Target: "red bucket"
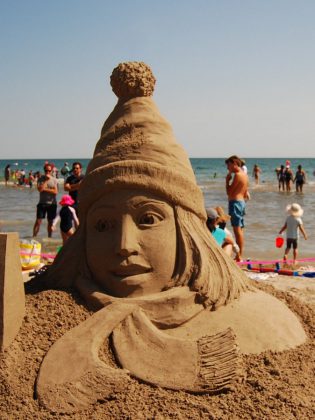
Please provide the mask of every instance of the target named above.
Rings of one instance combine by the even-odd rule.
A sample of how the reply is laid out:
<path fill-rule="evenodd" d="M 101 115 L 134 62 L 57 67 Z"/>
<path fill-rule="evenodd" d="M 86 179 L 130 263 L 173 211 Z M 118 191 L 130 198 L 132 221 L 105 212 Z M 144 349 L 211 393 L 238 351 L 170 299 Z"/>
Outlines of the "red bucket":
<path fill-rule="evenodd" d="M 278 236 L 275 241 L 275 243 L 277 248 L 281 248 L 283 246 L 284 242 L 284 238 L 282 236 Z"/>

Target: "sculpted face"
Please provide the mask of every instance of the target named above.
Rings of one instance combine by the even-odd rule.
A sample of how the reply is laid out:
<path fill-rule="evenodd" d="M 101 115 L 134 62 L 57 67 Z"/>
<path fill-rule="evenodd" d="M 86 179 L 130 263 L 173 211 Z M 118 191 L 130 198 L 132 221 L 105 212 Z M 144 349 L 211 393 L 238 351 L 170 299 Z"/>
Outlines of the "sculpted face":
<path fill-rule="evenodd" d="M 170 280 L 174 272 L 176 257 L 176 228 L 173 207 L 162 198 L 146 192 L 142 194 L 135 190 L 118 190 L 103 197 L 92 206 L 87 216 L 86 249 L 87 262 L 94 279 L 108 294 L 118 297 L 132 297 L 141 296 L 161 291 Z"/>

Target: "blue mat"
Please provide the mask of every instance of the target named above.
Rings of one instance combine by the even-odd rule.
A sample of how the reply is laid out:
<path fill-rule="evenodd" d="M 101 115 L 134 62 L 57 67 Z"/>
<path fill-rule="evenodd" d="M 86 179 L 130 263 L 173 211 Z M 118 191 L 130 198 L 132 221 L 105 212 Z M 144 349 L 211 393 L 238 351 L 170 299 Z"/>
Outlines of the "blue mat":
<path fill-rule="evenodd" d="M 302 276 L 304 277 L 315 278 L 315 272 L 305 272 L 307 273 L 303 273 Z"/>

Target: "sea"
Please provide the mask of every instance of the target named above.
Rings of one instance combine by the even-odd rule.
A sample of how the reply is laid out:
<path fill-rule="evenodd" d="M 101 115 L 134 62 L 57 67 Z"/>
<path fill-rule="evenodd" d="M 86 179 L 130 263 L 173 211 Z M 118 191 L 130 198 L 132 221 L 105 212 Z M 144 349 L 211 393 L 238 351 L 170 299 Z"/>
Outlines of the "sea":
<path fill-rule="evenodd" d="M 280 259 L 283 255 L 283 249 L 276 248 L 275 239 L 286 218 L 286 205 L 296 202 L 300 204 L 304 210 L 303 221 L 308 237 L 307 241 L 301 236 L 299 244 L 299 258 L 315 258 L 315 218 L 313 214 L 315 210 L 315 158 L 300 158 L 290 159 L 291 167 L 294 173 L 300 164 L 307 174 L 307 182 L 302 193 L 296 193 L 294 184 L 291 192 L 279 192 L 275 169 L 286 162 L 287 158 L 282 158 L 247 158 L 246 162 L 250 183 L 250 192 L 251 198 L 247 203 L 245 221 L 245 248 L 244 257 L 253 260 Z M 68 159 L 38 159 L 0 160 L 0 232 L 18 232 L 20 237 L 30 239 L 35 218 L 38 199 L 38 192 L 36 188 L 20 187 L 13 182 L 6 187 L 4 183 L 4 169 L 7 164 L 11 164 L 11 170 L 24 169 L 27 175 L 30 170 L 43 172 L 43 166 L 46 161 L 52 162 L 60 170 L 66 160 L 71 166 L 74 161 L 80 161 L 83 166 L 83 174 L 88 166 L 89 159 L 66 158 Z M 222 206 L 227 213 L 227 199 L 225 188 L 226 167 L 223 158 L 190 158 L 197 182 L 203 193 L 206 207 Z M 53 238 L 47 238 L 46 222 L 43 221 L 38 238 L 47 251 L 54 252 L 61 243 L 59 231 L 54 232 Z M 254 163 L 261 167 L 261 175 L 259 185 L 255 184 L 252 174 Z M 63 179 L 60 174 L 58 199 L 63 193 Z"/>

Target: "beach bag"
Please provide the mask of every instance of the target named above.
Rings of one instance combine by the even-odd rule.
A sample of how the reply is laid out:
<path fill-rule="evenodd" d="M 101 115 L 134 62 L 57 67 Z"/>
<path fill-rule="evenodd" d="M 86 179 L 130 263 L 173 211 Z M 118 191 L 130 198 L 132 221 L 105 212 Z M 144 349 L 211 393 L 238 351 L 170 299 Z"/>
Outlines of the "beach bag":
<path fill-rule="evenodd" d="M 279 237 L 276 237 L 275 243 L 277 248 L 281 248 L 283 246 L 284 242 L 284 238 L 281 236 L 277 236 Z"/>
<path fill-rule="evenodd" d="M 20 256 L 22 268 L 24 270 L 26 270 L 34 268 L 40 265 L 41 249 L 41 243 L 35 240 L 20 239 Z"/>

